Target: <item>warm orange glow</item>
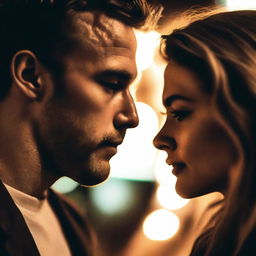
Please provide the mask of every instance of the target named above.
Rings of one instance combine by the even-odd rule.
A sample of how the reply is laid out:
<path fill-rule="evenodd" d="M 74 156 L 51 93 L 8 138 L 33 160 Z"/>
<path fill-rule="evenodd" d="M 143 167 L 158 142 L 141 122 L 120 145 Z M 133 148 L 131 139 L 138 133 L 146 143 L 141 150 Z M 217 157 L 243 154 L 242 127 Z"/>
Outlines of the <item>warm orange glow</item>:
<path fill-rule="evenodd" d="M 160 209 L 153 212 L 149 215 L 147 217 L 144 222 L 143 226 L 144 234 L 151 240 L 165 240 L 169 239 L 175 235 L 179 228 L 180 222 L 178 217 L 173 213 L 167 210 L 163 209 Z"/>

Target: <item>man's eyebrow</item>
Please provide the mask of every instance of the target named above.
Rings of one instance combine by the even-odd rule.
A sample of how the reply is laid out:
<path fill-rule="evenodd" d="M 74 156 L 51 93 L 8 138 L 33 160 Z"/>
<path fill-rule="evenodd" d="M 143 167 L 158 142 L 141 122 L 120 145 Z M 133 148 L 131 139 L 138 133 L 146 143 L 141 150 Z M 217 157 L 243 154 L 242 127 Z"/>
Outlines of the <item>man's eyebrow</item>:
<path fill-rule="evenodd" d="M 110 69 L 106 70 L 105 70 L 98 73 L 97 76 L 99 76 L 103 78 L 105 77 L 106 78 L 111 77 L 109 78 L 114 77 L 115 77 L 123 81 L 130 81 L 134 79 L 135 77 L 135 76 L 126 70 Z"/>
<path fill-rule="evenodd" d="M 165 107 L 170 107 L 175 100 L 179 100 L 190 101 L 191 103 L 192 99 L 189 98 L 178 94 L 174 94 L 174 95 L 169 96 L 165 99 L 164 99 L 163 103 Z"/>

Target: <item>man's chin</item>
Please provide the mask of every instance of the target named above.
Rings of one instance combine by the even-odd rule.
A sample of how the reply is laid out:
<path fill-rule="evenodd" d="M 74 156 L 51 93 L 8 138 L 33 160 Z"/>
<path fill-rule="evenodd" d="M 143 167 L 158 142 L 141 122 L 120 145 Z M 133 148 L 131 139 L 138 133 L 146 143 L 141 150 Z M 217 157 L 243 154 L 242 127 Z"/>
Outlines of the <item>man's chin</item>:
<path fill-rule="evenodd" d="M 82 175 L 81 174 L 77 180 L 78 184 L 79 183 L 83 186 L 94 186 L 99 184 L 107 180 L 109 176 L 110 172 L 110 167 L 109 162 L 105 162 L 107 163 L 101 163 L 99 167 L 99 165 L 95 166 L 84 171 Z"/>
<path fill-rule="evenodd" d="M 89 179 L 78 181 L 81 186 L 87 187 L 96 186 L 104 182 L 108 179 L 109 175 L 105 177 L 93 177 Z"/>

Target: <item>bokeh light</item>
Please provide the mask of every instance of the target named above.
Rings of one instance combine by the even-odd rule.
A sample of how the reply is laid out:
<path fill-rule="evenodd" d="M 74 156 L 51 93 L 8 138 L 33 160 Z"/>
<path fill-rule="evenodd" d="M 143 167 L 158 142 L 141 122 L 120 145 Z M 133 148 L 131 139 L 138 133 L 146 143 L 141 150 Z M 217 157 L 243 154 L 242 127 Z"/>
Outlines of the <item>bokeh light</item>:
<path fill-rule="evenodd" d="M 135 33 L 137 40 L 137 45 L 136 60 L 137 66 L 139 71 L 142 71 L 146 69 L 151 65 L 153 64 L 155 51 L 159 45 L 161 36 L 158 32 L 154 31 L 145 32 L 136 30 Z"/>
<path fill-rule="evenodd" d="M 175 191 L 175 188 L 168 185 L 160 185 L 157 190 L 157 194 L 156 195 L 159 202 L 162 207 L 172 210 L 175 210 L 184 207 L 189 201 L 189 199 L 184 199 L 178 195 Z"/>
<path fill-rule="evenodd" d="M 136 105 L 140 122 L 137 128 L 127 130 L 127 132 L 123 143 L 118 148 L 118 153 L 112 158 L 110 162 L 111 168 L 111 177 L 113 177 L 136 180 L 154 181 L 154 167 L 157 154 L 157 150 L 153 147 L 152 141 L 158 129 L 158 118 L 154 110 L 150 106 L 146 104 L 141 102 L 137 102 Z"/>
<path fill-rule="evenodd" d="M 68 193 L 73 191 L 79 184 L 73 180 L 65 176 L 59 179 L 53 184 L 51 188 L 55 190 L 60 193 Z"/>
<path fill-rule="evenodd" d="M 226 5 L 228 10 L 233 10 L 250 9 L 255 9 L 256 7 L 256 1 L 254 0 L 226 0 Z"/>
<path fill-rule="evenodd" d="M 129 208 L 133 205 L 134 199 L 134 193 L 132 188 L 129 182 L 127 182 L 120 180 L 111 178 L 106 182 L 92 189 L 90 194 L 92 202 L 101 213 L 107 215 L 118 215 L 129 210 Z"/>
<path fill-rule="evenodd" d="M 158 241 L 170 239 L 172 237 L 176 234 L 179 228 L 180 222 L 178 217 L 173 213 L 167 210 L 163 209 L 159 209 L 149 214 L 151 215 L 148 215 L 143 224 L 143 231 L 147 238 Z"/>

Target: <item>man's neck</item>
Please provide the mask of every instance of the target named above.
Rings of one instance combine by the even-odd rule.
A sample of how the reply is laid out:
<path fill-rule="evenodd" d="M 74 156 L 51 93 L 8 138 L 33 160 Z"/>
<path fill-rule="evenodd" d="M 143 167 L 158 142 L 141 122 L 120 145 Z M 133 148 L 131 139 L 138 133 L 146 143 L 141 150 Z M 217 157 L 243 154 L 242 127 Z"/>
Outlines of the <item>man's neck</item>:
<path fill-rule="evenodd" d="M 40 159 L 39 154 L 33 144 L 29 142 L 29 138 L 24 134 L 19 133 L 9 137 L 8 139 L 8 133 L 4 136 L 0 136 L 0 179 L 6 184 L 18 190 L 30 195 L 41 198 L 44 193 L 51 185 L 55 180 L 53 177 L 46 177 L 46 171 L 43 170 Z M 1 129 L 0 132 L 1 135 Z"/>
<path fill-rule="evenodd" d="M 13 85 L 10 93 L 13 97 L 8 97 L 0 102 L 0 179 L 8 185 L 27 194 L 38 197 L 42 196 L 45 190 L 47 190 L 56 179 L 50 176 L 50 172 L 47 172 L 43 167 L 40 153 L 36 141 L 32 118 L 29 116 L 33 109 L 29 109 L 25 103 L 18 97 L 19 91 L 15 89 Z"/>

